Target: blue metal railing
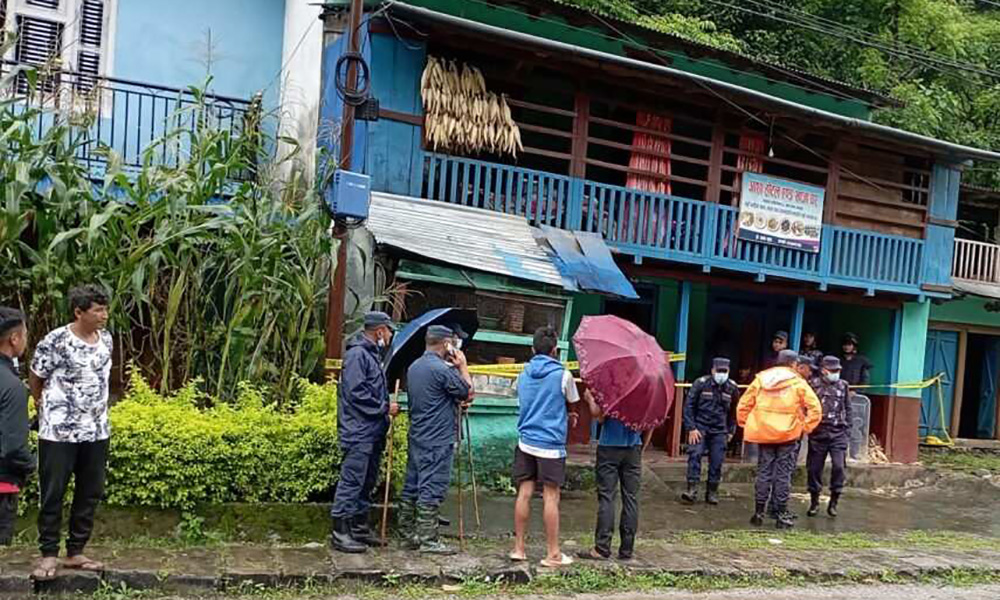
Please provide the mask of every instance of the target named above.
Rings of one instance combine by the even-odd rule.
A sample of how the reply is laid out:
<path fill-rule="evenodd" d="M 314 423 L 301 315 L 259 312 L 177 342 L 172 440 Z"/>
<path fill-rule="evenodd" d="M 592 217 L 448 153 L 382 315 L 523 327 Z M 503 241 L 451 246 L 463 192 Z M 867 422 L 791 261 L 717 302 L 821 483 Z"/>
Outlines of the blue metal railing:
<path fill-rule="evenodd" d="M 77 152 L 77 158 L 92 168 L 101 168 L 107 161 L 108 149 L 118 155 L 124 167 L 141 168 L 147 150 L 153 147 L 150 156 L 154 164 L 177 166 L 183 163 L 190 141 L 186 135 L 174 136 L 170 143 L 157 144 L 168 134 L 208 127 L 237 135 L 243 132 L 251 101 L 205 93 L 200 100 L 189 90 L 108 77 L 99 77 L 68 71 L 46 71 L 40 67 L 24 65 L 38 70 L 35 88 L 30 89 L 23 74 L 15 76 L 9 87 L 0 91 L 0 97 L 16 99 L 19 108 L 33 106 L 46 108 L 35 117 L 34 129 L 39 137 L 59 120 L 71 114 L 78 131 L 84 130 L 83 141 Z M 9 61 L 0 61 L 0 74 L 12 73 L 19 65 Z"/>
<path fill-rule="evenodd" d="M 793 277 L 801 280 L 860 288 L 920 293 L 924 241 L 917 239 L 829 225 L 823 225 L 821 251 L 816 253 L 737 239 L 738 212 L 736 208 L 504 165 L 426 152 L 424 163 L 422 193 L 425 198 L 524 216 L 532 223 L 598 233 L 616 250 L 639 257 L 656 258 L 767 275 Z"/>

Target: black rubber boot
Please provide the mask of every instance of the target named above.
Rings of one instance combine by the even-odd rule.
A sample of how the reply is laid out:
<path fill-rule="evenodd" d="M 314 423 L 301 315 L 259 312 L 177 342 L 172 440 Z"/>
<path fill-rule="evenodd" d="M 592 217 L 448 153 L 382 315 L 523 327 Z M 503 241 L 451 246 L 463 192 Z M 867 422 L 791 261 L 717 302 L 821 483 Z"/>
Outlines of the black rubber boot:
<path fill-rule="evenodd" d="M 810 505 L 806 515 L 809 517 L 813 517 L 817 516 L 819 511 L 820 497 L 820 492 L 810 492 Z"/>
<path fill-rule="evenodd" d="M 830 517 L 837 517 L 838 513 L 837 508 L 840 496 L 840 492 L 835 492 L 837 493 L 832 493 L 827 508 L 827 512 Z"/>
<path fill-rule="evenodd" d="M 416 540 L 419 545 L 419 551 L 426 554 L 447 555 L 456 554 L 456 550 L 440 541 L 438 532 L 439 524 L 439 507 L 428 505 L 417 505 L 417 520 L 416 525 L 417 529 Z"/>
<path fill-rule="evenodd" d="M 707 504 L 715 506 L 719 504 L 719 499 L 718 495 L 719 483 L 706 483 L 706 489 L 705 500 Z"/>
<path fill-rule="evenodd" d="M 778 516 L 776 520 L 776 529 L 791 529 L 795 527 L 795 522 L 794 515 L 786 511 L 780 511 Z"/>
<path fill-rule="evenodd" d="M 367 552 L 367 546 L 353 538 L 351 534 L 351 524 L 349 519 L 343 518 L 334 518 L 331 536 L 331 545 L 333 549 L 339 552 L 351 554 L 359 554 Z"/>
<path fill-rule="evenodd" d="M 402 542 L 404 547 L 409 550 L 416 550 L 419 544 L 415 541 L 416 529 L 416 504 L 412 501 L 402 500 L 397 503 L 396 518 L 396 528 L 398 535 Z"/>
<path fill-rule="evenodd" d="M 764 525 L 765 515 L 765 505 L 757 504 L 755 508 L 755 512 L 750 521 L 751 524 L 758 527 Z"/>
<path fill-rule="evenodd" d="M 697 492 L 698 482 L 688 482 L 686 491 L 681 494 L 682 501 L 688 504 L 693 504 L 697 502 Z"/>
<path fill-rule="evenodd" d="M 367 514 L 358 514 L 351 521 L 351 534 L 352 538 L 368 546 L 375 547 L 382 546 L 381 541 L 373 532 L 369 524 Z"/>

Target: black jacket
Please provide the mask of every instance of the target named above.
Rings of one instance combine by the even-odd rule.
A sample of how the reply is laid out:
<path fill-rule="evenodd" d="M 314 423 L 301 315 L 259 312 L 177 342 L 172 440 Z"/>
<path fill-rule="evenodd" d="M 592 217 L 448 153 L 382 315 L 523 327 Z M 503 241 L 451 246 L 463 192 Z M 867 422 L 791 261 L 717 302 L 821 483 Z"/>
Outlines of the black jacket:
<path fill-rule="evenodd" d="M 868 358 L 860 354 L 854 354 L 850 359 L 845 355 L 840 356 L 842 368 L 841 378 L 851 385 L 868 385 L 870 382 L 870 372 L 872 365 Z"/>
<path fill-rule="evenodd" d="M 705 434 L 734 433 L 736 426 L 735 420 L 732 416 L 732 406 L 739 402 L 740 392 L 736 384 L 731 379 L 721 386 L 715 383 L 712 375 L 706 375 L 696 380 L 690 389 L 684 406 L 683 417 L 683 425 L 685 430 L 690 431 L 696 429 Z"/>
<path fill-rule="evenodd" d="M 341 442 L 356 443 L 371 443 L 379 440 L 385 433 L 387 427 L 389 403 L 389 394 L 378 346 L 362 334 L 352 339 L 348 344 L 343 362 L 338 399 L 338 437 Z"/>
<path fill-rule="evenodd" d="M 35 471 L 37 463 L 28 443 L 29 430 L 27 389 L 18 376 L 11 359 L 4 355 L 0 355 L 0 481 L 23 486 L 28 475 Z"/>
<path fill-rule="evenodd" d="M 851 396 L 848 383 L 842 379 L 832 384 L 820 376 L 812 379 L 810 383 L 822 405 L 822 421 L 812 435 L 816 437 L 824 435 L 836 436 L 843 435 L 850 435 L 853 417 L 852 413 Z"/>

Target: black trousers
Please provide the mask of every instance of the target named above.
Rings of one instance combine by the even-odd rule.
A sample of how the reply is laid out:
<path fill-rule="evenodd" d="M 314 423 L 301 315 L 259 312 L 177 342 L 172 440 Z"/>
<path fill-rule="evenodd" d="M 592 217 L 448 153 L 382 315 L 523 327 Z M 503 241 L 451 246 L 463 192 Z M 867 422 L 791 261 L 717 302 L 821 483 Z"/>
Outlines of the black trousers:
<path fill-rule="evenodd" d="M 598 498 L 598 513 L 595 537 L 595 549 L 604 556 L 609 556 L 615 523 L 615 503 L 620 488 L 622 497 L 621 514 L 619 525 L 620 542 L 619 555 L 628 558 L 632 557 L 638 524 L 638 497 L 640 489 L 642 465 L 642 450 L 640 446 L 626 447 L 597 446 L 596 475 Z"/>
<path fill-rule="evenodd" d="M 807 463 L 808 477 L 808 490 L 813 493 L 820 493 L 823 486 L 823 473 L 827 456 L 831 457 L 831 476 L 830 489 L 831 493 L 839 494 L 844 487 L 846 476 L 846 460 L 849 444 L 848 434 L 839 434 L 810 435 Z"/>
<path fill-rule="evenodd" d="M 14 493 L 0 495 L 0 546 L 9 546 L 12 542 L 15 531 L 15 527 L 17 518 L 18 494 Z"/>
<path fill-rule="evenodd" d="M 332 518 L 348 518 L 360 516 L 368 518 L 371 506 L 371 497 L 377 483 L 384 445 L 384 440 L 369 443 L 341 443 L 342 459 L 340 475 L 336 488 L 331 514 Z"/>
<path fill-rule="evenodd" d="M 757 510 L 762 510 L 769 499 L 775 512 L 781 513 L 786 511 L 790 495 L 791 481 L 795 469 L 799 443 L 795 441 L 781 444 L 758 444 L 758 464 L 755 489 L 755 502 Z"/>
<path fill-rule="evenodd" d="M 82 553 L 92 534 L 95 512 L 104 492 L 109 440 L 79 443 L 68 443 L 39 440 L 39 453 L 40 508 L 38 517 L 39 545 L 42 557 L 58 557 L 62 527 L 62 512 L 65 496 L 71 477 L 75 479 L 75 489 L 71 507 L 68 539 L 66 544 L 67 556 L 72 557 Z"/>

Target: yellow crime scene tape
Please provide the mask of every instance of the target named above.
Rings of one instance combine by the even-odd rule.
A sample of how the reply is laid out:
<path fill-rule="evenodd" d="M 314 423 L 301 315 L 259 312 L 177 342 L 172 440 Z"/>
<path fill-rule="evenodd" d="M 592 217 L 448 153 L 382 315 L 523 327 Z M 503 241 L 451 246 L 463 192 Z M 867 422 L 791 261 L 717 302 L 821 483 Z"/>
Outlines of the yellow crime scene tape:
<path fill-rule="evenodd" d="M 849 387 L 853 390 L 889 389 L 902 390 L 922 390 L 937 385 L 937 401 L 941 424 L 945 422 L 943 387 L 941 384 L 945 374 L 940 373 L 935 376 L 922 381 L 914 382 L 903 382 L 879 384 L 853 385 Z M 478 375 L 514 379 L 523 371 L 525 364 L 511 364 L 470 365 L 469 369 L 470 375 Z M 954 442 L 947 431 L 943 429 L 944 439 L 929 434 L 921 442 L 928 445 L 943 446 L 953 446 Z M 342 361 L 338 359 L 328 359 L 325 363 L 326 368 L 331 371 L 339 371 L 342 367 Z M 679 353 L 670 355 L 670 362 L 681 362 L 686 360 L 686 354 Z M 573 361 L 564 363 L 567 369 L 574 371 L 579 371 L 579 362 Z M 691 387 L 692 383 L 676 383 L 675 388 L 686 389 Z M 737 385 L 741 389 L 746 389 L 749 385 Z"/>
<path fill-rule="evenodd" d="M 479 375 L 514 378 L 523 371 L 526 364 L 522 363 L 510 364 L 470 365 L 469 370 L 471 375 Z M 342 367 L 342 360 L 338 359 L 328 359 L 325 363 L 326 369 L 332 371 L 339 371 Z M 670 362 L 681 362 L 687 359 L 685 354 L 671 354 L 670 358 Z M 579 363 L 575 361 L 564 363 L 564 366 L 571 371 L 579 371 Z"/>

